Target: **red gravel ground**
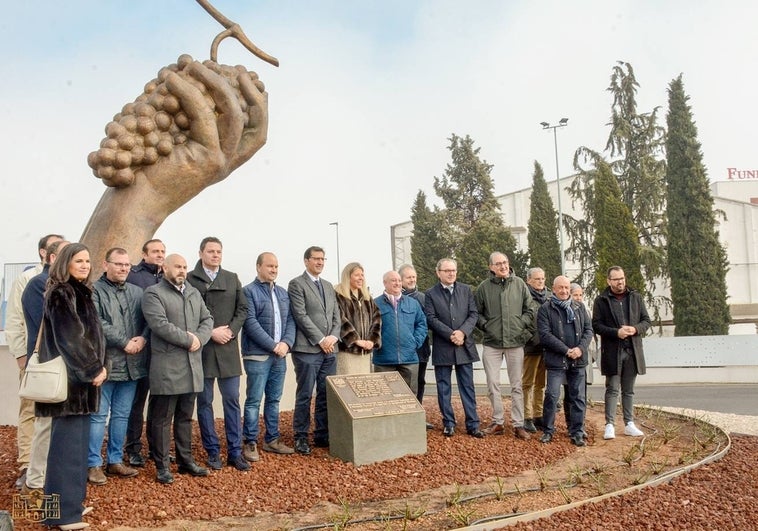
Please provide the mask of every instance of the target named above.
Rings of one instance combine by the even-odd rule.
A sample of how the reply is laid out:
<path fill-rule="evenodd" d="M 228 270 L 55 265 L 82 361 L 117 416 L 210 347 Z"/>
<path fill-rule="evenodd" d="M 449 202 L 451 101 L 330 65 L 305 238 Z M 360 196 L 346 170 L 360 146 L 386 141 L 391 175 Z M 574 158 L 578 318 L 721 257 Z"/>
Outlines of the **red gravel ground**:
<path fill-rule="evenodd" d="M 562 424 L 553 444 L 516 440 L 510 433 L 478 440 L 460 433 L 450 439 L 440 435 L 441 420 L 434 401 L 424 403 L 430 420 L 439 428 L 428 433 L 428 453 L 360 467 L 331 458 L 325 449 L 314 449 L 312 456 L 263 454 L 250 472 L 242 473 L 228 467 L 203 479 L 177 475 L 173 486 L 156 484 L 151 463 L 134 479 L 110 479 L 105 486 L 89 486 L 87 504 L 95 508 L 85 519 L 95 529 L 157 528 L 170 529 L 300 529 L 320 523 L 334 529 L 347 522 L 371 517 L 379 521 L 347 524 L 348 529 L 396 529 L 429 530 L 453 529 L 488 515 L 530 511 L 587 498 L 642 482 L 666 470 L 699 461 L 727 443 L 725 438 L 695 422 L 682 422 L 660 412 L 640 413 L 640 422 L 649 436 L 642 440 L 620 436 L 612 441 L 602 441 L 602 413 L 599 406 L 589 411 L 587 426 L 591 445 L 580 450 L 570 444 Z M 661 485 L 554 515 L 547 520 L 518 524 L 519 529 L 758 529 L 758 476 L 752 471 L 758 456 L 758 437 L 734 437 L 732 449 L 725 458 Z M 15 474 L 15 427 L 0 427 L 0 510 L 12 508 Z M 282 439 L 292 443 L 291 413 L 282 413 Z M 15 525 L 17 530 L 42 530 L 40 525 L 17 519 Z M 195 429 L 194 452 L 198 464 L 206 460 Z M 480 415 L 484 422 L 490 416 L 485 400 L 480 400 Z"/>

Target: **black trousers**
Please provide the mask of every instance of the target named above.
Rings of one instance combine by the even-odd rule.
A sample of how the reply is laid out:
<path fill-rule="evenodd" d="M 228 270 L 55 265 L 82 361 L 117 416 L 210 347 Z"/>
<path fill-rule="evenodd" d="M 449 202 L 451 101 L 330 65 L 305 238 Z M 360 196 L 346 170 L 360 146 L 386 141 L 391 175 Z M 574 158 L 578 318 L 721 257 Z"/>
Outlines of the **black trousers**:
<path fill-rule="evenodd" d="M 145 377 L 138 380 L 137 386 L 128 423 L 124 449 L 127 456 L 141 453 L 142 445 L 141 439 L 144 421 L 144 411 L 149 389 L 149 378 Z M 146 430 L 149 450 L 152 454 L 152 444 L 149 430 Z"/>
<path fill-rule="evenodd" d="M 427 368 L 428 362 L 419 362 L 418 368 L 417 391 L 416 396 L 418 401 L 423 404 L 423 400 L 424 396 L 426 381 L 425 377 Z"/>
<path fill-rule="evenodd" d="M 194 410 L 197 393 L 190 393 L 175 395 L 156 395 L 151 393 L 149 400 L 149 409 L 151 413 L 148 419 L 148 431 L 153 445 L 152 456 L 158 469 L 168 469 L 171 437 L 171 425 L 173 419 L 173 426 L 177 465 L 184 466 L 194 463 L 191 451 L 192 425 L 192 415 Z"/>
<path fill-rule="evenodd" d="M 60 518 L 49 518 L 45 520 L 45 525 L 52 526 L 80 522 L 82 518 L 83 503 L 86 495 L 88 467 L 87 463 L 90 426 L 90 415 L 71 415 L 52 418 L 50 442 L 44 488 L 45 494 L 49 495 L 58 494 L 60 498 Z"/>

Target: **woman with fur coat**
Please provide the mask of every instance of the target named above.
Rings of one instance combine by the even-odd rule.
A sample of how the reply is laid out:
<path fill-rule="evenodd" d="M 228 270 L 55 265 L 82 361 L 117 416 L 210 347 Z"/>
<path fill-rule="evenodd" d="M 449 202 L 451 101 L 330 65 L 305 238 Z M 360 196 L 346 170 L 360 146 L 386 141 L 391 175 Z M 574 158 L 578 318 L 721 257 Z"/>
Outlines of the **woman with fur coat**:
<path fill-rule="evenodd" d="M 365 284 L 364 269 L 358 262 L 351 262 L 343 269 L 340 283 L 335 286 L 341 317 L 341 325 L 336 374 L 365 374 L 371 372 L 371 355 L 374 349 L 380 347 L 381 339 L 381 315 Z"/>
<path fill-rule="evenodd" d="M 60 496 L 60 513 L 46 519 L 45 523 L 65 531 L 86 528 L 89 524 L 82 522 L 83 503 L 86 495 L 88 447 L 91 415 L 99 410 L 100 386 L 106 379 L 105 346 L 101 325 L 92 298 L 92 290 L 88 280 L 91 268 L 89 251 L 82 243 L 72 243 L 63 248 L 50 270 L 45 300 L 39 355 L 40 361 L 45 362 L 62 355 L 68 371 L 68 395 L 65 401 L 58 403 L 36 403 L 36 416 L 52 418 L 52 424 L 45 482 L 45 494 Z"/>

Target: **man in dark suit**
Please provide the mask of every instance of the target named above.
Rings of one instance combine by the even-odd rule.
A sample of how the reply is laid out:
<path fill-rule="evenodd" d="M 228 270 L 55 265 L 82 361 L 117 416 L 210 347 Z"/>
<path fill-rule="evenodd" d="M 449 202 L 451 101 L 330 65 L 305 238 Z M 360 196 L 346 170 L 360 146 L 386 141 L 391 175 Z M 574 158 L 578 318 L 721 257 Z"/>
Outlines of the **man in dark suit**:
<path fill-rule="evenodd" d="M 207 465 L 216 471 L 222 468 L 219 438 L 215 429 L 215 418 L 213 409 L 214 384 L 217 380 L 222 399 L 227 449 L 227 464 L 241 471 L 249 470 L 250 466 L 242 455 L 241 414 L 239 400 L 242 369 L 238 336 L 247 316 L 248 303 L 237 274 L 221 268 L 223 250 L 221 241 L 215 237 L 206 237 L 201 241 L 198 261 L 193 271 L 189 272 L 186 280 L 199 291 L 214 321 L 210 341 L 204 346 L 202 354 L 204 381 L 203 391 L 197 396 L 197 416 L 203 445 L 208 455 Z"/>
<path fill-rule="evenodd" d="M 335 352 L 341 325 L 340 313 L 334 289 L 330 283 L 320 278 L 325 262 L 325 254 L 323 248 L 312 246 L 307 249 L 304 254 L 305 273 L 291 280 L 288 287 L 292 313 L 297 327 L 295 342 L 292 348 L 292 356 L 296 377 L 296 398 L 293 419 L 293 428 L 295 440 L 295 451 L 306 455 L 311 453 L 308 438 L 311 418 L 310 409 L 314 385 L 316 389 L 314 446 L 325 447 L 329 445 L 326 390 L 326 377 L 336 373 L 336 361 Z"/>
<path fill-rule="evenodd" d="M 426 292 L 425 308 L 429 329 L 433 331 L 432 344 L 432 362 L 434 366 L 439 406 L 443 417 L 443 435 L 450 437 L 455 433 L 455 419 L 451 401 L 451 374 L 454 367 L 465 414 L 467 434 L 477 438 L 484 437 L 477 412 L 473 376 L 473 363 L 480 359 L 472 336 L 478 317 L 475 300 L 470 286 L 456 282 L 457 274 L 457 262 L 449 257 L 437 261 L 436 272 L 440 282 Z"/>

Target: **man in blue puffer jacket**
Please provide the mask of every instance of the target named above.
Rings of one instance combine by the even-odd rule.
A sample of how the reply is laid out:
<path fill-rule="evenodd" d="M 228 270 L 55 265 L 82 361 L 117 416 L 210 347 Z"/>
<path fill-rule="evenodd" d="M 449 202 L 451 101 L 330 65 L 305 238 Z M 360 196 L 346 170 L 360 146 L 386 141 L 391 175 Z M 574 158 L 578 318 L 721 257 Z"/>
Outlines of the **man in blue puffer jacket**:
<path fill-rule="evenodd" d="M 257 277 L 253 282 L 244 287 L 243 292 L 248 300 L 248 315 L 242 330 L 242 357 L 247 380 L 243 427 L 243 456 L 251 463 L 260 459 L 257 446 L 260 406 L 264 391 L 266 395 L 263 414 L 266 432 L 262 449 L 269 452 L 291 455 L 295 451 L 280 440 L 279 425 L 279 405 L 283 389 L 286 370 L 286 357 L 295 340 L 296 326 L 290 308 L 290 300 L 287 290 L 275 284 L 278 273 L 278 261 L 274 253 L 261 253 L 256 260 Z"/>
<path fill-rule="evenodd" d="M 385 292 L 374 300 L 380 312 L 382 321 L 381 334 L 381 348 L 374 351 L 373 360 L 375 372 L 398 371 L 412 391 L 416 396 L 418 389 L 418 373 L 419 361 L 417 350 L 423 343 L 427 336 L 427 326 L 425 314 L 419 303 L 411 297 L 402 295 L 401 275 L 394 271 L 388 271 L 383 277 Z"/>

